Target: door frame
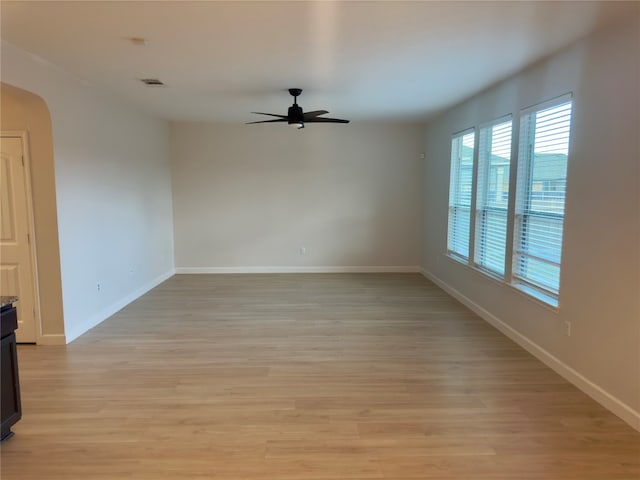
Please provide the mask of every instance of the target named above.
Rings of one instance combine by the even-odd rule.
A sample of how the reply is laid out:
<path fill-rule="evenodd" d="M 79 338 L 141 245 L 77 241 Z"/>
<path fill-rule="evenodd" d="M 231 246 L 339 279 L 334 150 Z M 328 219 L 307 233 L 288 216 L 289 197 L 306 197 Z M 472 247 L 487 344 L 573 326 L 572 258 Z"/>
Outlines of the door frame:
<path fill-rule="evenodd" d="M 0 138 L 20 138 L 22 145 L 25 185 L 24 185 L 27 207 L 27 220 L 29 240 L 29 249 L 31 264 L 31 274 L 34 303 L 33 321 L 35 322 L 36 344 L 40 343 L 42 335 L 42 323 L 40 311 L 40 301 L 36 242 L 32 187 L 30 153 L 28 131 L 0 130 Z"/>

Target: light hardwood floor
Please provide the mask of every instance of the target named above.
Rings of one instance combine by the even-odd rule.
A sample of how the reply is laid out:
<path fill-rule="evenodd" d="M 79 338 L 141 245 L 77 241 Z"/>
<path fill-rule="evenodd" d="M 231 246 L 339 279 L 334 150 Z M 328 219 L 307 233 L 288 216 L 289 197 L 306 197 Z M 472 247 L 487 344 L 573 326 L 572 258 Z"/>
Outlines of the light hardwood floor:
<path fill-rule="evenodd" d="M 172 278 L 66 347 L 19 347 L 24 417 L 14 428 L 15 436 L 1 447 L 2 480 L 207 479 L 397 479 L 631 480 L 640 478 L 640 435 L 417 273 L 416 274 L 182 275 Z"/>

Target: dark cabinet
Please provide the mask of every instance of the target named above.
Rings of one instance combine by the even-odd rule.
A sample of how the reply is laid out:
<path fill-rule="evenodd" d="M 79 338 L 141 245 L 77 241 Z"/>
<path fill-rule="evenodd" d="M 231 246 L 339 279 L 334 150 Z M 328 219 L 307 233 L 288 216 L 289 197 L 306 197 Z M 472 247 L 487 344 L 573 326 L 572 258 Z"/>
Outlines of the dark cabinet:
<path fill-rule="evenodd" d="M 0 354 L 1 388 L 0 408 L 1 412 L 1 436 L 0 440 L 4 441 L 12 436 L 11 428 L 21 417 L 21 406 L 18 371 L 17 354 L 15 331 L 17 328 L 17 321 L 16 308 L 10 304 L 2 307 L 0 313 L 1 341 Z"/>

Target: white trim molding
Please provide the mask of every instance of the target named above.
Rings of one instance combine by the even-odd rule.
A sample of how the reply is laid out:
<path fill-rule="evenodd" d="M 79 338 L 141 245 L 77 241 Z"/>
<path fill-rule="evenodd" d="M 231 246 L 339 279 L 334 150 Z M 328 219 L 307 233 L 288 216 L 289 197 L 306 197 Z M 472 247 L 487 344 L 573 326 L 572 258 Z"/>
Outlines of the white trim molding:
<path fill-rule="evenodd" d="M 293 267 L 274 267 L 255 266 L 251 267 L 176 267 L 176 274 L 256 274 L 279 273 L 421 273 L 421 267 L 417 266 L 315 266 Z"/>
<path fill-rule="evenodd" d="M 112 304 L 89 318 L 84 322 L 66 332 L 66 344 L 70 343 L 114 314 L 135 300 L 171 277 L 175 274 L 175 270 L 171 269 L 147 283 L 130 294 Z"/>
<path fill-rule="evenodd" d="M 575 370 L 494 315 L 473 301 L 451 286 L 423 268 L 419 269 L 423 276 L 434 283 L 505 335 L 575 386 L 627 423 L 633 428 L 640 432 L 640 413 L 579 373 Z"/>
<path fill-rule="evenodd" d="M 41 345 L 58 346 L 67 344 L 66 337 L 64 334 L 43 334 L 38 337 L 37 345 Z"/>

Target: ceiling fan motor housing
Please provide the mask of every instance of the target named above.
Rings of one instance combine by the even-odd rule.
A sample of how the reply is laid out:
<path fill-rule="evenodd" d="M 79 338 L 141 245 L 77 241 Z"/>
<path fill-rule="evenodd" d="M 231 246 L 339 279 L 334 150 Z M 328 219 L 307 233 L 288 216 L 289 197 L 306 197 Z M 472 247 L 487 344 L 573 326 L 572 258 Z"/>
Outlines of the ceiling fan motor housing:
<path fill-rule="evenodd" d="M 295 103 L 294 105 L 290 106 L 288 110 L 288 123 L 291 124 L 303 123 L 304 121 L 303 109 Z"/>

